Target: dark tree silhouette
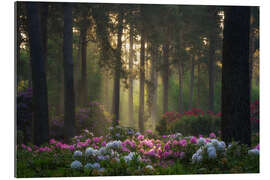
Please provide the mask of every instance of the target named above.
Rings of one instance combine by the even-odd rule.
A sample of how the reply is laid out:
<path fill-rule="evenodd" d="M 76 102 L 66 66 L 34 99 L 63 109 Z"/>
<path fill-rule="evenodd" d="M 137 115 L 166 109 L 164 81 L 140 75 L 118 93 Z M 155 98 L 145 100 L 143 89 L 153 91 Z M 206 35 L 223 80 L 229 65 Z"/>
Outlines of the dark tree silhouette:
<path fill-rule="evenodd" d="M 118 16 L 118 22 L 119 22 L 117 30 L 117 42 L 116 57 L 116 61 L 114 79 L 113 99 L 113 104 L 112 109 L 113 107 L 114 124 L 117 125 L 119 124 L 119 120 L 120 116 L 119 115 L 120 97 L 120 79 L 121 73 L 120 73 L 122 65 L 121 58 L 122 40 L 121 41 L 123 30 L 123 18 L 124 14 L 122 9 L 120 7 L 120 10 Z"/>
<path fill-rule="evenodd" d="M 168 98 L 169 82 L 169 42 L 166 42 L 163 46 L 163 67 L 164 65 L 162 74 L 163 90 L 163 113 L 169 112 L 168 111 Z"/>
<path fill-rule="evenodd" d="M 47 29 L 48 19 L 48 3 L 40 3 L 40 9 L 41 25 L 42 42 L 43 55 L 44 57 L 45 69 L 46 74 L 48 70 L 48 39 Z"/>
<path fill-rule="evenodd" d="M 228 7 L 225 12 L 224 36 L 223 43 L 223 53 L 222 76 L 222 121 L 221 125 L 222 133 L 222 139 L 228 142 L 234 140 L 244 144 L 251 145 L 250 108 L 250 94 L 249 61 L 249 39 L 250 17 L 250 7 Z"/>
<path fill-rule="evenodd" d="M 72 137 L 75 135 L 75 103 L 73 75 L 73 69 L 72 48 L 72 42 L 73 38 L 72 29 L 72 4 L 68 3 L 63 4 L 64 10 L 64 39 L 63 43 L 64 65 L 64 105 L 65 103 L 64 111 L 65 109 L 64 116 L 64 130 L 65 140 L 67 141 Z"/>
<path fill-rule="evenodd" d="M 46 75 L 44 65 L 44 58 L 42 48 L 42 42 L 41 25 L 38 10 L 39 3 L 27 3 L 28 23 L 28 29 L 30 49 L 30 54 L 32 74 L 33 96 L 33 107 L 34 129 L 33 143 L 36 145 L 40 145 L 44 143 L 48 140 L 49 136 L 49 131 L 48 108 L 48 99 L 47 90 Z"/>
<path fill-rule="evenodd" d="M 144 93 L 145 69 L 145 36 L 143 29 L 141 35 L 141 40 L 140 63 L 140 87 L 139 104 L 139 112 L 138 116 L 139 124 L 139 128 L 140 132 L 144 133 Z"/>
<path fill-rule="evenodd" d="M 129 122 L 131 127 L 133 127 L 135 123 L 134 121 L 133 114 L 133 61 L 134 57 L 133 46 L 133 27 L 131 24 L 129 35 L 129 41 L 130 45 L 129 54 L 129 70 L 131 74 L 131 76 L 129 78 L 129 92 L 128 96 L 129 110 Z"/>

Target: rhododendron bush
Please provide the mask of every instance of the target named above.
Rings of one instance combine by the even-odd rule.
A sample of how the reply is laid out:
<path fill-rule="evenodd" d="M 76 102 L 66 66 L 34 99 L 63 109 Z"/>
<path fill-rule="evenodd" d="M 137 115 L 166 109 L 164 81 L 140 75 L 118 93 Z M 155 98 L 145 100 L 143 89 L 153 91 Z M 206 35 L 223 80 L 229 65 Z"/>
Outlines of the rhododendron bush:
<path fill-rule="evenodd" d="M 104 136 L 96 136 L 88 130 L 83 130 L 81 134 L 73 138 L 69 144 L 54 139 L 50 139 L 49 143 L 39 147 L 31 145 L 21 144 L 17 146 L 17 177 L 70 176 L 121 175 L 135 175 L 182 174 L 205 173 L 228 173 L 259 172 L 259 145 L 255 145 L 251 148 L 235 143 L 227 144 L 218 138 L 213 132 L 206 136 L 184 136 L 180 133 L 160 136 L 155 135 L 151 130 L 147 130 L 147 133 L 143 134 L 137 132 L 133 129 L 117 126 L 108 128 L 108 133 Z"/>
<path fill-rule="evenodd" d="M 202 110 L 194 108 L 193 107 L 192 111 L 185 111 L 184 113 L 172 112 L 167 112 L 163 114 L 158 126 L 157 127 L 157 131 L 161 134 L 180 132 L 184 134 L 185 135 L 199 135 L 201 134 L 206 135 L 210 133 L 210 132 L 214 132 L 216 133 L 219 131 L 220 127 L 220 119 L 221 113 L 214 114 L 213 112 L 209 111 L 208 110 L 205 114 Z"/>
<path fill-rule="evenodd" d="M 197 136 L 201 134 L 206 135 L 210 133 L 211 132 L 219 133 L 220 132 L 221 122 L 221 113 L 214 113 L 210 111 L 204 112 L 200 109 L 194 108 L 190 111 L 184 111 L 183 113 L 173 112 L 167 112 L 162 115 L 162 117 L 157 126 L 156 129 L 159 133 L 160 134 L 167 134 L 179 132 L 183 133 L 185 135 L 197 135 Z M 254 133 L 258 133 L 259 131 L 259 103 L 257 100 L 250 104 L 250 117 L 252 132 Z"/>

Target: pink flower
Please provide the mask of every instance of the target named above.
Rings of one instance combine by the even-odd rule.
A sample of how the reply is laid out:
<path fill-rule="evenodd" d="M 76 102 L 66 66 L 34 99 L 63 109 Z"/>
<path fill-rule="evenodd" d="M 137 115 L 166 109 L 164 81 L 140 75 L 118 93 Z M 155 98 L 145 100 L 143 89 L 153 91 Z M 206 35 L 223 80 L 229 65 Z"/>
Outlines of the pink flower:
<path fill-rule="evenodd" d="M 144 153 L 144 149 L 140 149 L 139 152 Z"/>
<path fill-rule="evenodd" d="M 140 135 L 136 138 L 139 140 L 143 140 L 144 138 L 144 136 L 142 135 Z"/>
<path fill-rule="evenodd" d="M 153 149 L 151 149 L 151 150 L 145 153 L 145 155 L 154 156 L 156 155 Z"/>
<path fill-rule="evenodd" d="M 94 137 L 93 140 L 96 144 L 98 142 L 102 139 L 98 137 Z"/>
<path fill-rule="evenodd" d="M 50 139 L 49 142 L 51 144 L 56 144 L 57 142 L 56 143 L 55 139 Z"/>
<path fill-rule="evenodd" d="M 56 147 L 61 148 L 62 147 L 62 143 L 60 142 L 59 141 L 56 145 Z"/>
<path fill-rule="evenodd" d="M 30 153 L 32 151 L 31 147 L 27 147 L 27 149 Z"/>
<path fill-rule="evenodd" d="M 190 143 L 192 143 L 197 144 L 197 138 L 194 136 L 190 139 Z"/>
<path fill-rule="evenodd" d="M 255 148 L 259 150 L 260 150 L 260 145 L 258 144 Z"/>
<path fill-rule="evenodd" d="M 173 143 L 173 145 L 178 145 L 178 141 L 174 140 Z"/>
<path fill-rule="evenodd" d="M 127 147 L 123 146 L 122 145 L 122 150 L 126 152 L 130 152 L 130 151 Z"/>
<path fill-rule="evenodd" d="M 210 133 L 209 137 L 213 138 L 217 138 L 216 137 L 215 133 L 211 132 L 213 133 Z"/>
<path fill-rule="evenodd" d="M 24 144 L 21 144 L 22 148 L 26 149 L 28 147 Z"/>
<path fill-rule="evenodd" d="M 87 144 L 90 144 L 91 143 L 91 139 L 88 138 L 86 141 Z"/>
<path fill-rule="evenodd" d="M 188 145 L 187 144 L 187 143 L 186 139 L 183 139 L 179 141 L 179 145 L 184 146 Z"/>
<path fill-rule="evenodd" d="M 149 129 L 145 131 L 148 133 L 151 134 L 153 133 L 152 130 Z"/>
<path fill-rule="evenodd" d="M 164 146 L 165 151 L 166 150 L 169 150 L 170 148 L 169 142 L 167 142 Z"/>
<path fill-rule="evenodd" d="M 106 146 L 106 141 L 103 141 L 101 144 L 101 146 Z"/>
<path fill-rule="evenodd" d="M 75 146 L 74 145 L 70 145 L 69 148 L 72 152 L 73 151 L 75 150 Z"/>

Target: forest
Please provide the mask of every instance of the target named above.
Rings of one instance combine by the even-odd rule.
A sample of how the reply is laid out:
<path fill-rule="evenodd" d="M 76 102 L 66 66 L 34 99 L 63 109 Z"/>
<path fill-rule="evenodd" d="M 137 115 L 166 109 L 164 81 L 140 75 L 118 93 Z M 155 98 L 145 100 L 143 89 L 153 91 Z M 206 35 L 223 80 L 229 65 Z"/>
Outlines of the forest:
<path fill-rule="evenodd" d="M 259 173 L 259 30 L 259 7 L 239 6 L 171 5 L 75 3 L 36 2 L 15 2 L 16 74 L 16 131 L 16 177 L 112 176 L 131 175 L 195 174 L 224 173 Z"/>

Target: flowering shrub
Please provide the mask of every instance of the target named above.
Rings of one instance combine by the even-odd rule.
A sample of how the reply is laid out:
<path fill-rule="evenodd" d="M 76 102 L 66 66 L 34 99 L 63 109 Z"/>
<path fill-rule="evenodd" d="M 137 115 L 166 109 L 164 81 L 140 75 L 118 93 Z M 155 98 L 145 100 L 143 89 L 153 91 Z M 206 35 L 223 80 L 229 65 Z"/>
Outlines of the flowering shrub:
<path fill-rule="evenodd" d="M 93 132 L 97 135 L 105 135 L 105 130 L 111 123 L 111 118 L 108 112 L 106 112 L 103 105 L 96 101 L 94 101 L 89 103 L 87 107 L 81 108 L 76 110 L 75 119 L 76 130 L 76 134 L 79 134 L 83 129 L 87 129 Z M 55 117 L 50 123 L 50 133 L 51 137 L 58 139 L 63 139 L 64 115 L 60 115 L 62 116 Z"/>
<path fill-rule="evenodd" d="M 223 141 L 219 140 L 213 132 L 206 136 L 184 136 L 180 134 L 172 134 L 165 136 L 151 138 L 146 135 L 136 133 L 122 140 L 113 140 L 108 136 L 97 136 L 85 129 L 81 135 L 74 137 L 71 144 L 65 144 L 52 138 L 47 144 L 40 147 L 22 144 L 17 147 L 17 177 L 60 176 L 75 176 L 118 175 L 177 174 L 204 173 L 232 173 L 255 172 L 259 172 L 259 144 L 252 148 L 233 143 L 227 146 Z"/>
<path fill-rule="evenodd" d="M 17 96 L 17 129 L 20 133 L 17 134 L 21 136 L 17 138 L 19 143 L 25 142 L 29 142 L 31 140 L 32 122 L 32 99 L 32 93 L 33 93 L 31 88 L 30 88 L 23 91 L 20 91 Z"/>
<path fill-rule="evenodd" d="M 158 126 L 157 125 L 157 130 L 160 134 L 169 133 L 174 133 L 178 132 L 182 133 L 186 135 L 198 135 L 200 134 L 207 135 L 211 132 L 218 132 L 218 131 L 220 127 L 220 118 L 221 114 L 220 113 L 214 114 L 213 112 L 209 111 L 205 113 L 199 109 L 193 108 L 193 110 L 191 111 L 186 111 L 182 114 L 175 112 L 168 112 L 163 115 L 161 120 Z"/>
<path fill-rule="evenodd" d="M 255 100 L 257 101 L 253 101 L 255 102 L 251 103 L 250 108 L 251 117 L 250 118 L 252 131 L 255 132 L 259 132 L 259 101 Z"/>
<path fill-rule="evenodd" d="M 135 135 L 135 129 L 128 127 L 116 126 L 114 127 L 109 127 L 107 130 L 107 135 L 106 137 L 111 140 L 124 140 L 131 137 Z"/>

